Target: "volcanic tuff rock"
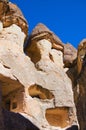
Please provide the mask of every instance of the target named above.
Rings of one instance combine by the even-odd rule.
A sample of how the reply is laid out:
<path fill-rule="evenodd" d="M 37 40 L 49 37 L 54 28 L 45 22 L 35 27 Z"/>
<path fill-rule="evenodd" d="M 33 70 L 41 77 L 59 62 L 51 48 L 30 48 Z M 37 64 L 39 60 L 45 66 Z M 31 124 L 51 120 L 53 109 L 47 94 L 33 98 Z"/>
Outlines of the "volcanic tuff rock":
<path fill-rule="evenodd" d="M 15 24 L 19 26 L 26 35 L 27 35 L 28 31 L 28 26 L 26 21 L 21 11 L 17 6 L 17 5 L 10 3 L 8 3 L 5 1 L 0 0 L 0 20 L 3 24 L 4 29 L 6 27 L 12 26 L 10 25 Z"/>
<path fill-rule="evenodd" d="M 58 37 L 44 25 L 45 24 L 39 23 L 33 30 L 29 38 L 29 40 L 33 41 L 36 40 L 34 41 L 39 40 L 41 39 L 39 38 L 44 39 L 46 39 L 52 43 L 52 48 L 63 51 L 63 47 L 64 45 L 60 39 L 58 38 L 60 37 Z"/>
<path fill-rule="evenodd" d="M 61 129 L 68 130 L 78 130 L 78 124 L 81 130 L 85 130 L 86 127 L 85 122 L 86 122 L 85 118 L 86 100 L 85 102 L 86 96 L 86 88 L 85 90 L 86 82 L 85 78 L 86 76 L 85 72 L 86 56 L 86 50 L 85 46 L 86 40 L 83 40 L 80 44 L 78 48 L 78 53 L 76 50 L 71 44 L 65 44 L 51 31 L 44 25 L 40 23 L 33 30 L 27 42 L 27 44 L 24 49 L 24 41 L 27 36 L 28 26 L 26 21 L 21 12 L 16 5 L 0 0 L 0 59 L 0 130 L 20 130 L 18 129 L 25 130 L 56 130 L 56 129 L 61 130 Z M 79 120 L 79 125 L 78 123 Z"/>
<path fill-rule="evenodd" d="M 85 124 L 86 120 L 86 39 L 83 39 L 80 43 L 78 47 L 77 60 L 77 66 L 78 76 L 76 88 L 78 88 L 75 90 L 78 90 L 74 92 L 77 93 L 76 108 L 77 106 L 77 114 L 80 126 L 80 128 L 81 130 L 85 130 L 86 128 L 86 122 Z"/>
<path fill-rule="evenodd" d="M 64 57 L 63 58 L 65 67 L 73 67 L 71 66 L 75 64 L 73 64 L 77 57 L 77 50 L 69 43 L 68 43 L 64 45 Z"/>
<path fill-rule="evenodd" d="M 85 72 L 86 66 L 86 39 L 83 39 L 80 43 L 78 47 L 77 56 L 75 67 L 74 65 L 70 68 L 69 69 L 67 72 L 69 77 L 71 78 L 73 87 L 74 95 L 75 102 L 77 111 L 77 115 L 80 127 L 80 130 L 85 130 L 86 128 L 86 122 L 85 124 L 86 120 L 86 111 L 85 113 L 86 107 L 86 70 Z"/>

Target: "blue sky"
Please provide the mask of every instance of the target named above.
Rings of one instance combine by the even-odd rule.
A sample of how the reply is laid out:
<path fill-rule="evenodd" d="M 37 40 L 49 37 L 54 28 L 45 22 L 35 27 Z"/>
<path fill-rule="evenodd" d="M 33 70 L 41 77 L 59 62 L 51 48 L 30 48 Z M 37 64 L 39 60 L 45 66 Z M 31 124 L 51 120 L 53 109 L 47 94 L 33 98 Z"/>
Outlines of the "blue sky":
<path fill-rule="evenodd" d="M 29 24 L 29 34 L 35 26 L 37 24 L 41 22 L 42 23 L 43 23 L 58 36 L 59 36 L 61 40 L 65 43 L 69 42 L 77 48 L 78 45 L 80 41 L 84 38 L 86 38 L 86 0 L 9 0 L 14 3 L 15 3 L 19 6 L 23 13 Z"/>

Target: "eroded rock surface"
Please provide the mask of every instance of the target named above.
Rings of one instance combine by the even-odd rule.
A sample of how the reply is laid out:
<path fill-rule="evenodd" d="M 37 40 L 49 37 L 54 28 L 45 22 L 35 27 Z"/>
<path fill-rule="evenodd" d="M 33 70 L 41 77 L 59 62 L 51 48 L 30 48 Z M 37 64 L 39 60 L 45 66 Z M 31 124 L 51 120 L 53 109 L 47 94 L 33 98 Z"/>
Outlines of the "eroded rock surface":
<path fill-rule="evenodd" d="M 38 129 L 43 130 L 57 130 L 65 129 L 70 130 L 74 129 L 78 130 L 78 121 L 80 126 L 81 130 L 85 130 L 86 127 L 85 122 L 86 122 L 85 117 L 85 109 L 86 103 L 85 98 L 86 92 L 85 88 L 86 84 L 85 76 L 86 77 L 85 71 L 86 57 L 86 53 L 85 46 L 86 40 L 81 42 L 78 48 L 78 52 L 69 44 L 65 44 L 51 31 L 44 25 L 40 23 L 33 30 L 30 36 L 27 44 L 24 49 L 24 42 L 27 36 L 28 26 L 26 21 L 21 12 L 16 5 L 2 0 L 0 2 L 0 60 L 0 87 L 1 91 L 0 98 L 0 130 L 4 130 L 6 128 L 10 130 L 12 126 L 14 130 L 20 129 L 25 130 L 34 130 Z M 18 124 L 18 122 L 25 123 L 22 125 Z M 77 112 L 75 111 L 77 107 Z M 65 70 L 64 65 L 66 68 Z M 9 123 L 10 120 L 10 125 Z M 78 120 L 77 119 L 78 116 Z"/>
<path fill-rule="evenodd" d="M 53 126 L 59 128 L 57 127 L 65 128 L 72 125 L 73 123 L 77 124 L 77 120 L 76 115 L 74 102 L 73 98 L 73 94 L 71 82 L 64 70 L 63 65 L 63 57 L 62 59 L 63 54 L 61 50 L 54 48 L 52 48 L 53 44 L 52 41 L 50 41 L 45 38 L 41 39 L 41 36 L 40 39 L 42 40 L 35 40 L 37 41 L 32 40 L 30 44 L 31 44 L 27 50 L 31 53 L 34 54 L 30 57 L 26 56 L 23 51 L 23 45 L 25 37 L 25 33 L 21 32 L 23 31 L 16 25 L 14 24 L 9 27 L 3 28 L 0 37 L 0 48 L 1 46 L 0 55 L 0 64 L 2 69 L 0 70 L 1 76 L 2 91 L 4 108 L 6 108 L 5 107 L 14 112 L 18 112 L 30 120 L 35 124 L 41 129 L 54 129 Z M 6 80 L 5 76 L 12 79 Z M 53 118 L 55 118 L 55 120 L 53 123 Z M 22 100 L 21 104 L 20 105 L 20 100 Z M 63 114 L 58 114 L 60 113 L 64 113 L 64 117 Z M 8 88 L 7 90 L 6 88 L 6 84 Z M 33 49 L 36 47 L 38 49 Z M 18 98 L 18 101 L 15 99 Z M 49 37 L 52 38 L 52 36 Z M 59 62 L 56 61 L 58 60 Z M 8 106 L 6 105 L 9 104 Z"/>
<path fill-rule="evenodd" d="M 86 70 L 85 72 L 86 66 L 86 39 L 83 39 L 80 43 L 78 47 L 77 56 L 76 63 L 71 66 L 73 67 L 69 69 L 67 73 L 68 73 L 68 75 L 71 79 L 73 84 L 73 88 L 74 92 L 75 102 L 77 110 L 77 115 L 80 127 L 80 130 L 85 130 L 86 128 L 86 122 L 85 124 L 86 120 L 86 112 L 85 114 L 86 106 Z"/>
<path fill-rule="evenodd" d="M 80 130 L 85 130 L 86 128 L 86 39 L 83 39 L 80 43 L 78 47 L 77 60 L 77 70 L 78 74 L 77 83 L 76 89 L 77 87 L 77 92 L 76 90 L 77 96 L 76 104 L 77 110 L 77 114 L 80 126 Z"/>
<path fill-rule="evenodd" d="M 74 61 L 76 60 L 77 56 L 77 50 L 69 43 L 68 43 L 64 45 L 64 60 L 63 58 L 65 66 L 66 67 L 72 67 Z"/>
<path fill-rule="evenodd" d="M 28 26 L 26 21 L 21 11 L 17 6 L 17 5 L 11 3 L 5 2 L 7 1 L 0 0 L 0 20 L 3 24 L 3 27 L 8 27 L 12 25 L 13 24 L 15 24 L 19 26 L 26 35 L 27 35 L 28 31 Z"/>
<path fill-rule="evenodd" d="M 42 107 L 41 109 L 43 110 L 44 109 L 46 111 L 43 111 L 44 115 L 45 115 L 48 122 L 51 126 L 54 126 L 63 128 L 75 123 L 77 124 L 76 114 L 75 109 L 73 97 L 72 84 L 70 80 L 64 70 L 63 57 L 63 51 L 58 48 L 54 48 L 52 43 L 56 41 L 52 41 L 53 37 L 53 35 L 47 35 L 51 32 L 42 24 L 38 24 L 32 32 L 32 33 L 30 36 L 29 42 L 26 51 L 27 55 L 31 58 L 31 60 L 34 64 L 37 70 L 38 76 L 37 75 L 37 80 L 36 82 L 42 86 L 41 91 L 39 93 L 40 87 L 38 90 L 34 85 L 33 90 L 33 97 L 36 98 L 35 100 L 40 102 Z M 41 100 L 41 93 L 45 95 L 46 95 L 46 91 L 45 93 L 43 92 L 48 88 L 47 99 L 49 103 L 47 105 L 45 99 L 43 105 Z M 57 38 L 58 40 L 57 42 L 56 43 L 57 47 L 58 45 L 62 47 L 63 47 L 64 44 L 61 42 L 59 44 L 59 38 Z M 52 100 L 49 100 L 50 93 L 54 94 Z M 43 31 L 38 27 L 42 26 Z M 47 33 L 44 34 L 44 31 L 47 30 Z M 34 36 L 33 34 L 34 31 Z M 38 96 L 37 94 L 38 91 Z M 63 113 L 65 114 L 60 114 Z M 38 33 L 39 32 L 41 33 Z M 43 89 L 44 87 L 44 90 Z M 43 98 L 42 99 L 43 101 Z M 64 115 L 66 116 L 63 116 Z"/>
<path fill-rule="evenodd" d="M 63 47 L 64 45 L 61 40 L 60 40 L 58 36 L 57 36 L 51 31 L 43 24 L 41 23 L 39 23 L 33 30 L 30 36 L 29 41 L 29 42 L 32 41 L 30 42 L 43 39 L 46 39 L 52 43 L 52 48 L 63 51 Z M 26 49 L 28 53 L 28 46 Z M 28 45 L 29 47 L 29 44 Z"/>

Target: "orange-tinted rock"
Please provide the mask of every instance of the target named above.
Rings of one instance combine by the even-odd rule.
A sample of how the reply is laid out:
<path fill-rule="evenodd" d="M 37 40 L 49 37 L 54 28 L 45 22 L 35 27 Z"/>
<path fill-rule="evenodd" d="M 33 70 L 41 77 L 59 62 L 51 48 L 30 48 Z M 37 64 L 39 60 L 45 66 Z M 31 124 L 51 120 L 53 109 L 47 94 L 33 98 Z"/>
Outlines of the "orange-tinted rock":
<path fill-rule="evenodd" d="M 63 128 L 68 126 L 69 124 L 69 119 L 70 121 L 69 116 L 69 108 L 65 107 L 61 107 L 59 108 L 51 108 L 46 110 L 46 119 L 48 120 L 49 124 L 51 124 L 53 126 L 57 126 Z"/>
<path fill-rule="evenodd" d="M 0 1 L 0 20 L 2 21 L 3 25 L 3 27 L 8 27 L 12 25 L 13 24 L 15 24 L 19 26 L 26 35 L 27 35 L 28 31 L 28 26 L 26 21 L 21 11 L 17 6 L 17 5 L 11 3 L 7 3 L 2 1 L 1 3 Z"/>
<path fill-rule="evenodd" d="M 50 99 L 54 98 L 53 94 L 47 89 L 42 87 L 42 86 L 35 84 L 31 86 L 30 86 L 28 90 L 29 91 L 29 95 L 32 97 L 37 97 L 41 99 Z"/>
<path fill-rule="evenodd" d="M 9 9 L 9 7 L 6 1 L 0 0 L 0 20 L 2 18 Z"/>
<path fill-rule="evenodd" d="M 77 68 L 78 74 L 80 74 L 83 68 L 83 65 L 85 61 L 84 60 L 84 59 L 86 55 L 86 39 L 83 39 L 80 43 L 78 47 L 77 60 Z"/>
<path fill-rule="evenodd" d="M 27 44 L 26 50 L 28 53 L 29 43 L 31 44 L 34 40 L 34 42 L 37 41 L 44 39 L 45 39 L 51 42 L 52 44 L 52 48 L 63 51 L 63 47 L 64 45 L 61 40 L 60 40 L 58 36 L 57 36 L 51 31 L 43 24 L 41 23 L 39 23 L 33 30 L 30 36 L 28 46 Z"/>
<path fill-rule="evenodd" d="M 76 64 L 70 68 L 69 67 L 68 73 L 67 71 L 69 77 L 72 79 L 72 83 L 74 92 L 75 102 L 77 110 L 77 115 L 79 123 L 80 129 L 81 130 L 85 130 L 86 128 L 86 39 L 83 39 L 80 43 L 78 47 L 77 53 Z M 68 129 L 68 130 L 72 130 L 70 129 L 72 128 Z M 77 129 L 75 126 L 76 130 L 77 130 Z"/>
<path fill-rule="evenodd" d="M 75 92 L 75 98 L 77 95 L 76 101 L 77 113 L 78 121 L 79 119 L 80 130 L 85 130 L 86 128 L 86 39 L 85 39 L 81 41 L 78 47 L 77 60 L 77 67 L 78 75 L 76 88 L 77 88 Z"/>

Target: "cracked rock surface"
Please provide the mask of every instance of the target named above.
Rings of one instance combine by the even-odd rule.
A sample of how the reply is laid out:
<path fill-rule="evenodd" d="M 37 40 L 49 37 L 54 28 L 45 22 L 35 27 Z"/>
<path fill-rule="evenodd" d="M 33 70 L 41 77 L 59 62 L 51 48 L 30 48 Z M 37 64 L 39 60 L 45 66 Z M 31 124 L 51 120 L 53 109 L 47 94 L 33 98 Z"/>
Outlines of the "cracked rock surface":
<path fill-rule="evenodd" d="M 4 1 L 0 0 L 0 59 L 0 130 L 20 130 L 18 129 L 25 130 L 62 130 L 69 130 L 74 129 L 78 130 L 79 125 L 81 130 L 85 130 L 86 127 L 85 122 L 86 122 L 85 117 L 85 113 L 86 103 L 85 99 L 86 91 L 85 87 L 86 85 L 86 79 L 85 81 L 86 76 L 85 72 L 86 58 L 86 40 L 81 41 L 77 51 L 71 44 L 65 44 L 61 41 L 59 37 L 57 36 L 44 25 L 40 23 L 33 30 L 28 39 L 27 44 L 24 49 L 24 43 L 27 36 L 28 27 L 27 23 L 20 10 L 17 6 L 11 3 Z"/>

